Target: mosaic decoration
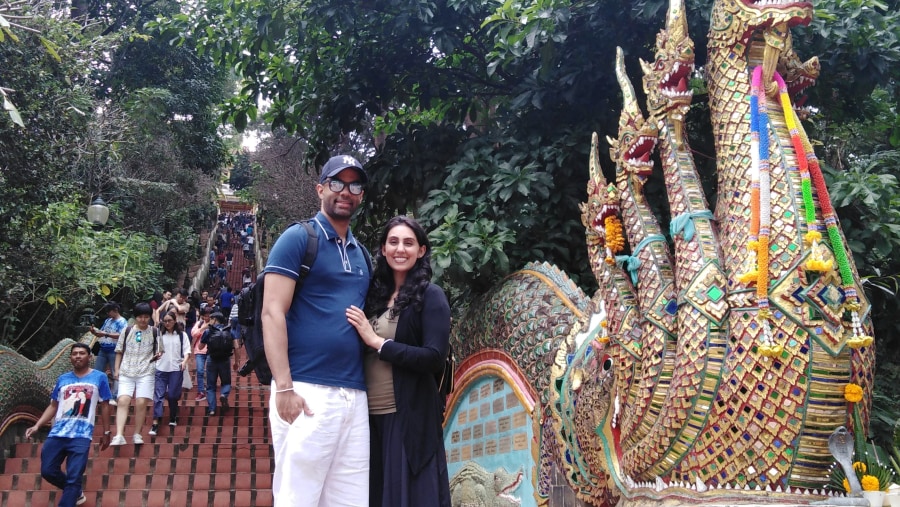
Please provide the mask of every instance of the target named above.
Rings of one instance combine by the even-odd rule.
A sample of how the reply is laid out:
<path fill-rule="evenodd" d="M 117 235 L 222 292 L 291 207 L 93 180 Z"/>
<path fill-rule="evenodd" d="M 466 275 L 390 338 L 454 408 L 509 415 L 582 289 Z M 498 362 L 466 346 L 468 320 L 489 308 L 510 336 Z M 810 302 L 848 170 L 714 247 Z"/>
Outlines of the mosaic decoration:
<path fill-rule="evenodd" d="M 719 180 L 717 207 L 713 213 L 704 196 L 683 125 L 693 97 L 687 84 L 694 72 L 694 45 L 688 34 L 683 0 L 671 0 L 665 28 L 659 33 L 654 61 L 641 62 L 649 116 L 644 116 L 618 51 L 615 66 L 623 98 L 618 137 L 608 138 L 616 181 L 607 181 L 599 164 L 599 137 L 593 137 L 587 200 L 581 207 L 591 265 L 600 287 L 590 302 L 572 290 L 565 276 L 541 277 L 527 271 L 510 276 L 502 286 L 470 307 L 451 340 L 463 359 L 492 350 L 520 369 L 539 400 L 530 414 L 534 428 L 533 479 L 536 505 L 548 505 L 551 468 L 559 469 L 580 500 L 592 505 L 642 505 L 655 502 L 806 503 L 822 498 L 831 461 L 826 439 L 836 427 L 850 424 L 843 388 L 851 382 L 862 387 L 864 418 L 870 405 L 874 359 L 868 303 L 822 181 L 816 175 L 818 165 L 790 96 L 815 82 L 820 70 L 816 58 L 802 62 L 792 47 L 790 27 L 811 21 L 810 4 L 759 5 L 733 0 L 714 1 L 706 70 Z M 661 230 L 643 195 L 643 182 L 654 169 L 651 153 L 658 148 L 671 212 L 670 231 Z M 751 76 L 758 67 L 758 94 L 751 94 Z"/>
<path fill-rule="evenodd" d="M 533 497 L 533 488 L 530 481 L 522 479 L 531 476 L 532 470 L 522 464 L 532 462 L 532 446 L 534 439 L 532 433 L 531 407 L 523 404 L 515 388 L 500 376 L 489 373 L 482 375 L 464 387 L 448 415 L 448 421 L 445 425 L 445 449 L 447 453 L 448 472 L 451 479 L 451 494 L 454 504 L 491 506 L 520 505 L 522 497 L 529 498 Z"/>

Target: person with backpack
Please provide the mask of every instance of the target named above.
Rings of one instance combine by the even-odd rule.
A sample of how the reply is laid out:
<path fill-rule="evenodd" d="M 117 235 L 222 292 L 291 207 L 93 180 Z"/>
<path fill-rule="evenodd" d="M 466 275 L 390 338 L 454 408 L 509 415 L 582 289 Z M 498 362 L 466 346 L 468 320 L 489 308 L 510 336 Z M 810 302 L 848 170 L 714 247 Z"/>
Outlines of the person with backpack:
<path fill-rule="evenodd" d="M 135 399 L 133 440 L 135 444 L 143 444 L 142 430 L 145 422 L 147 405 L 152 402 L 155 385 L 155 368 L 153 363 L 161 357 L 164 351 L 159 342 L 157 328 L 149 325 L 152 312 L 150 305 L 146 303 L 138 303 L 134 308 L 135 324 L 126 328 L 119 336 L 116 347 L 116 358 L 113 378 L 118 382 L 116 421 L 116 433 L 109 444 L 115 446 L 126 444 L 124 431 L 132 398 Z"/>
<path fill-rule="evenodd" d="M 272 376 L 269 414 L 275 464 L 272 486 L 275 507 L 328 505 L 362 506 L 369 493 L 369 437 L 368 410 L 362 361 L 364 345 L 344 314 L 348 306 L 364 306 L 370 278 L 368 254 L 350 231 L 350 220 L 361 203 L 368 178 L 361 164 L 350 155 L 330 158 L 323 168 L 316 190 L 321 203 L 321 211 L 307 224 L 295 224 L 285 230 L 272 247 L 264 273 L 257 284 L 264 283 L 260 320 L 265 353 Z M 317 247 L 315 264 L 308 271 L 302 268 L 309 237 L 306 225 L 312 225 Z"/>
<path fill-rule="evenodd" d="M 208 406 L 207 415 L 216 415 L 216 386 L 217 380 L 221 380 L 220 411 L 223 412 L 228 409 L 228 398 L 231 388 L 231 379 L 232 357 L 236 344 L 229 331 L 225 327 L 225 318 L 222 313 L 216 311 L 210 315 L 211 322 L 201 338 L 201 343 L 206 345 L 207 354 L 206 373 L 206 384 L 207 394 L 206 399 Z"/>
<path fill-rule="evenodd" d="M 380 249 L 376 254 L 374 275 L 369 289 L 364 313 L 360 307 L 353 306 L 345 313 L 367 347 L 365 357 L 365 371 L 368 390 L 371 452 L 369 507 L 426 505 L 440 507 L 451 507 L 449 481 L 442 427 L 444 400 L 438 388 L 448 354 L 451 320 L 449 303 L 443 290 L 432 282 L 431 247 L 424 229 L 414 219 L 399 215 L 388 222 L 381 236 Z"/>
<path fill-rule="evenodd" d="M 153 420 L 149 435 L 156 436 L 159 430 L 159 424 L 163 414 L 163 401 L 168 399 L 169 413 L 169 426 L 174 428 L 177 424 L 177 419 L 179 404 L 181 398 L 184 378 L 184 372 L 187 367 L 191 350 L 191 340 L 187 335 L 182 324 L 178 323 L 175 312 L 170 312 L 163 316 L 159 339 L 161 350 L 170 352 L 162 355 L 156 363 Z"/>

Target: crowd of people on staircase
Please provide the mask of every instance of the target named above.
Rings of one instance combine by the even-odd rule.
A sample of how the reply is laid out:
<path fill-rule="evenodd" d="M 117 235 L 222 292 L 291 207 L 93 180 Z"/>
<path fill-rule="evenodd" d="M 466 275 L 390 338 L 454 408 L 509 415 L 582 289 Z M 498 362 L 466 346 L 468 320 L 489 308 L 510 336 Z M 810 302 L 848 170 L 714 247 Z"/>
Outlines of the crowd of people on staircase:
<path fill-rule="evenodd" d="M 194 401 L 207 403 L 207 415 L 216 415 L 217 401 L 221 411 L 228 409 L 228 397 L 231 387 L 231 371 L 239 368 L 241 335 L 236 313 L 235 294 L 226 280 L 230 271 L 235 268 L 234 251 L 252 239 L 253 215 L 242 213 L 237 215 L 225 214 L 220 217 L 215 245 L 210 254 L 210 272 L 215 274 L 207 291 L 189 293 L 182 288 L 155 294 L 148 303 L 138 303 L 131 313 L 136 324 L 129 326 L 118 303 L 110 301 L 100 310 L 108 316 L 100 328 L 90 327 L 90 332 L 97 337 L 94 350 L 96 356 L 95 369 L 109 375 L 112 396 L 108 403 L 119 407 L 116 412 L 116 432 L 111 438 L 111 445 L 126 445 L 125 428 L 132 399 L 135 403 L 133 443 L 144 443 L 143 427 L 148 406 L 152 408 L 152 422 L 148 433 L 152 438 L 159 434 L 165 403 L 169 405 L 169 427 L 174 428 L 178 423 L 179 404 L 184 390 L 198 386 Z M 222 328 L 229 339 L 230 353 L 225 357 L 209 357 L 207 346 L 209 335 Z M 245 286 L 253 281 L 250 265 L 241 270 L 241 282 Z M 195 377 L 190 376 L 192 364 Z"/>
<path fill-rule="evenodd" d="M 261 323 L 266 353 L 273 378 L 270 388 L 269 415 L 275 461 L 272 490 L 276 507 L 300 506 L 447 507 L 451 504 L 442 426 L 444 402 L 437 383 L 449 352 L 450 310 L 445 292 L 432 282 L 431 247 L 424 228 L 409 216 L 393 217 L 384 227 L 373 259 L 350 230 L 350 221 L 363 199 L 369 175 L 353 156 L 337 156 L 326 162 L 316 189 L 322 209 L 309 221 L 316 234 L 299 223 L 287 228 L 272 247 L 265 270 Z M 126 327 L 118 305 L 109 305 L 107 320 L 100 329 L 90 328 L 100 343 L 95 370 L 85 369 L 79 343 L 72 351 L 77 376 L 89 371 L 96 381 L 95 393 L 88 403 L 117 400 L 116 433 L 109 442 L 109 430 L 100 446 L 125 444 L 123 432 L 132 396 L 136 398 L 133 442 L 140 445 L 147 404 L 154 403 L 150 436 L 158 433 L 165 401 L 169 403 L 170 426 L 177 425 L 178 403 L 191 375 L 184 375 L 193 354 L 198 392 L 194 401 L 207 401 L 209 416 L 228 409 L 232 370 L 238 370 L 241 333 L 234 293 L 226 279 L 235 266 L 233 250 L 239 248 L 250 265 L 241 270 L 241 286 L 252 284 L 253 220 L 248 215 L 225 218 L 209 258 L 209 290 L 199 294 L 179 289 L 134 307 L 135 325 Z M 61 476 L 56 460 L 43 477 L 65 490 L 60 506 L 81 504 L 81 481 Z M 58 398 L 62 376 L 47 411 L 28 433 L 28 437 L 60 410 Z M 308 244 L 315 249 L 315 261 L 309 269 L 302 268 Z M 86 452 L 69 456 L 75 475 Z M 103 369 L 112 366 L 114 388 L 111 393 Z M 43 453 L 55 453 L 54 441 Z"/>

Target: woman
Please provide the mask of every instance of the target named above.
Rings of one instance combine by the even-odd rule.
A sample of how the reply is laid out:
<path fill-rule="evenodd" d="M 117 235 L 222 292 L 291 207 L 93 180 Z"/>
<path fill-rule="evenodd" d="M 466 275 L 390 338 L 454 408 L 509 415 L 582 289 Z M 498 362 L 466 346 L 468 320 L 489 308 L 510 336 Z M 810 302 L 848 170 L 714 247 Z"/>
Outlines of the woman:
<path fill-rule="evenodd" d="M 207 358 L 207 346 L 200 341 L 204 333 L 208 329 L 210 317 L 212 311 L 211 307 L 206 306 L 200 310 L 200 319 L 196 322 L 191 331 L 196 368 L 196 383 L 198 391 L 194 401 L 202 401 L 206 400 L 206 384 L 205 377 Z"/>
<path fill-rule="evenodd" d="M 371 323 L 360 309 L 352 306 L 347 310 L 348 321 L 357 329 L 367 348 L 365 361 L 370 417 L 370 507 L 450 506 L 449 483 L 441 422 L 443 402 L 438 393 L 435 376 L 441 374 L 449 347 L 450 311 L 447 299 L 441 288 L 430 283 L 432 272 L 430 261 L 431 248 L 424 230 L 416 221 L 399 215 L 389 221 L 382 235 L 380 251 L 376 254 L 376 265 L 366 304 Z"/>
<path fill-rule="evenodd" d="M 119 336 L 115 350 L 116 354 L 114 373 L 114 380 L 118 381 L 116 423 L 116 434 L 112 439 L 110 445 L 116 446 L 125 444 L 124 431 L 132 398 L 135 398 L 134 421 L 134 433 L 133 440 L 135 444 L 144 444 L 142 433 L 145 421 L 147 404 L 153 400 L 155 376 L 155 368 L 153 363 L 161 357 L 164 351 L 158 339 L 157 329 L 149 325 L 152 312 L 150 305 L 146 303 L 138 303 L 134 308 L 135 324 L 127 328 Z"/>
<path fill-rule="evenodd" d="M 163 413 L 163 401 L 168 399 L 169 411 L 169 426 L 174 428 L 177 424 L 178 407 L 182 392 L 184 376 L 184 371 L 187 367 L 191 350 L 191 342 L 181 323 L 177 322 L 177 316 L 175 312 L 169 312 L 163 316 L 161 326 L 159 339 L 162 345 L 162 349 L 170 352 L 162 356 L 156 363 L 153 420 L 149 434 L 155 437 L 159 430 L 159 423 Z"/>

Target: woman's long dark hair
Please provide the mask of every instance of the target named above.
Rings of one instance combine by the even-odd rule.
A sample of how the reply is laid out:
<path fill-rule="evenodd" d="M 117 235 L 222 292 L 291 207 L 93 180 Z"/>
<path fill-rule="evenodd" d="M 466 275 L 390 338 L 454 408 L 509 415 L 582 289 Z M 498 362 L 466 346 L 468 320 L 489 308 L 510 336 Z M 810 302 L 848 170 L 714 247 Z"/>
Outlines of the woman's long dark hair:
<path fill-rule="evenodd" d="M 366 310 L 369 317 L 377 316 L 384 312 L 395 289 L 393 272 L 382 253 L 382 249 L 386 244 L 388 235 L 393 228 L 402 225 L 409 227 L 413 232 L 420 246 L 425 246 L 425 254 L 417 260 L 413 267 L 407 274 L 404 284 L 399 290 L 390 314 L 392 319 L 409 306 L 420 312 L 423 302 L 423 296 L 432 276 L 432 270 L 430 262 L 431 252 L 431 247 L 424 228 L 410 217 L 400 215 L 393 218 L 385 225 L 375 257 L 375 267 L 367 298 Z"/>
<path fill-rule="evenodd" d="M 166 330 L 164 322 L 163 322 L 166 317 L 171 317 L 174 322 L 173 331 L 176 334 L 180 334 L 184 332 L 184 325 L 178 321 L 176 312 L 168 312 L 166 315 L 160 318 L 159 326 L 160 334 L 165 334 Z"/>

